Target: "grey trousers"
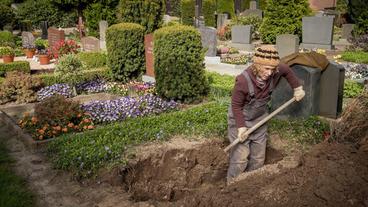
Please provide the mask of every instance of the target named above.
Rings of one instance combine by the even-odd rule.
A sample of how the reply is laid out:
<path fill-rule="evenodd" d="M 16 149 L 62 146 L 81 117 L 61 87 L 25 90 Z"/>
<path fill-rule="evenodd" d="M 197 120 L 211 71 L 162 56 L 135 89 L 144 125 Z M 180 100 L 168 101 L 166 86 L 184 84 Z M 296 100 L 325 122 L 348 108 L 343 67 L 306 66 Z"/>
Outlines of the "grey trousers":
<path fill-rule="evenodd" d="M 241 173 L 245 171 L 251 171 L 259 168 L 263 166 L 264 164 L 266 152 L 266 144 L 268 136 L 267 131 L 267 125 L 263 125 L 250 135 L 246 141 L 238 144 L 231 149 L 230 154 L 230 160 L 229 167 L 227 175 L 227 180 L 229 181 L 237 176 Z M 228 131 L 228 137 L 231 143 L 237 138 L 237 128 L 230 128 Z"/>

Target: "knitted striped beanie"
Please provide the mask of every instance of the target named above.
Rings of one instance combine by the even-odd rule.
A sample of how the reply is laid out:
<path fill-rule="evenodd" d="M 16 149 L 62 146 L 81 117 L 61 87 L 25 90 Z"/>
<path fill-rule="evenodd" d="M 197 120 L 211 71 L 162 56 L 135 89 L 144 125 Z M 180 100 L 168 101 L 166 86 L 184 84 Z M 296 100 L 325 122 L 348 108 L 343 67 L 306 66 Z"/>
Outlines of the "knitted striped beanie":
<path fill-rule="evenodd" d="M 262 46 L 257 48 L 255 53 L 253 57 L 253 62 L 258 64 L 271 66 L 275 66 L 275 67 L 280 63 L 280 59 L 277 51 L 274 46 L 270 45 L 264 45 Z"/>

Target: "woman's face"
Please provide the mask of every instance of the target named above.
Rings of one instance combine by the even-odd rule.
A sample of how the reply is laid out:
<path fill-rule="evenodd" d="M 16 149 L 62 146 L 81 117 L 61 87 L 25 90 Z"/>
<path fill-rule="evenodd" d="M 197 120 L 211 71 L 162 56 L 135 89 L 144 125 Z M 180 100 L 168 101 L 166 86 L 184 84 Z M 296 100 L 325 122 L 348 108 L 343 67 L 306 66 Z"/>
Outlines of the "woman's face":
<path fill-rule="evenodd" d="M 276 67 L 272 66 L 263 65 L 259 65 L 258 77 L 263 80 L 268 80 L 270 76 L 271 76 L 274 71 Z"/>

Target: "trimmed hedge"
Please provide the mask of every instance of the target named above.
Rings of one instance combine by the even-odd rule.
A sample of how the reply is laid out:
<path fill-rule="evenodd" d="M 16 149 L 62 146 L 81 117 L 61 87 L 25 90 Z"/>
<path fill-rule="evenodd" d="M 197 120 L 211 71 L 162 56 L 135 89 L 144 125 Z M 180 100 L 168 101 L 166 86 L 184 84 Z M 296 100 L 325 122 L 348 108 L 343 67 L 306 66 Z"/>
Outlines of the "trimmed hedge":
<path fill-rule="evenodd" d="M 142 25 L 145 29 L 146 33 L 151 33 L 162 26 L 163 22 L 163 16 L 165 13 L 165 1 L 163 0 L 121 0 L 119 6 L 118 13 L 118 17 L 120 21 L 130 23 L 134 23 Z"/>
<path fill-rule="evenodd" d="M 7 72 L 14 71 L 18 71 L 26 73 L 30 73 L 30 63 L 27 61 L 14 61 L 16 62 L 8 63 L 0 63 L 0 76 L 4 77 Z"/>
<path fill-rule="evenodd" d="M 235 17 L 235 12 L 234 1 L 230 0 L 231 1 L 227 0 L 217 0 L 217 13 L 221 14 L 222 13 L 226 13 L 230 15 L 229 18 L 229 19 Z"/>
<path fill-rule="evenodd" d="M 79 52 L 81 53 L 77 53 L 77 56 L 82 62 L 86 67 L 87 70 L 106 66 L 107 62 L 107 54 L 102 52 Z"/>
<path fill-rule="evenodd" d="M 294 34 L 299 36 L 299 39 L 301 39 L 302 31 L 302 17 L 307 16 L 311 13 L 308 2 L 307 0 L 299 0 L 295 1 L 285 0 L 268 0 L 266 9 L 264 17 L 260 29 L 261 38 L 264 44 L 275 44 L 277 35 L 286 34 Z"/>
<path fill-rule="evenodd" d="M 205 77 L 204 56 L 204 50 L 202 46 L 200 34 L 194 27 L 188 26 L 169 26 L 157 30 L 154 34 L 154 52 L 155 62 L 154 64 L 156 80 L 156 92 L 162 97 L 190 103 L 194 101 L 199 100 L 209 92 L 209 84 L 207 78 Z"/>
<path fill-rule="evenodd" d="M 109 71 L 107 67 L 101 67 L 103 68 L 98 68 L 90 70 L 86 70 L 82 71 L 80 76 L 78 76 L 78 82 L 83 82 L 98 79 L 109 79 Z M 59 83 L 64 83 L 53 73 L 46 73 L 44 74 L 34 75 L 41 78 L 43 82 L 46 86 L 50 86 Z"/>
<path fill-rule="evenodd" d="M 216 27 L 216 21 L 215 17 L 216 7 L 216 0 L 204 0 L 203 3 L 202 10 L 205 21 L 206 26 Z"/>
<path fill-rule="evenodd" d="M 195 9 L 195 1 L 193 0 L 181 0 L 181 18 L 182 24 L 189 25 L 193 26 L 194 25 Z"/>
<path fill-rule="evenodd" d="M 11 32 L 7 31 L 0 31 L 0 47 L 5 46 L 13 46 L 15 45 L 14 40 L 14 38 Z"/>
<path fill-rule="evenodd" d="M 140 25 L 132 23 L 122 23 L 113 25 L 107 29 L 106 36 L 106 42 L 108 54 L 108 65 L 111 71 L 113 81 L 114 80 L 118 80 L 123 82 L 127 82 L 131 80 L 135 80 L 140 79 L 143 74 L 145 70 L 144 38 L 144 28 Z"/>

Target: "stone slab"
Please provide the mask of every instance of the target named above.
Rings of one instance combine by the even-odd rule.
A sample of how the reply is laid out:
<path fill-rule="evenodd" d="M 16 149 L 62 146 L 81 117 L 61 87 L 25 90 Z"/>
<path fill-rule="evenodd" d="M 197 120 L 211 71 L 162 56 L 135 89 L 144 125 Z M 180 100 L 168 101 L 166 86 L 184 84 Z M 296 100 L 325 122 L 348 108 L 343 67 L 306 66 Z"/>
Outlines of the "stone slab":
<path fill-rule="evenodd" d="M 302 20 L 302 40 L 303 44 L 308 44 L 327 45 L 332 45 L 333 37 L 333 29 L 334 17 L 329 16 L 317 17 L 313 16 L 315 17 L 303 17 Z"/>
<path fill-rule="evenodd" d="M 203 48 L 207 48 L 207 50 L 205 56 L 213 57 L 217 55 L 217 31 L 215 28 L 211 27 L 201 27 L 199 29 L 201 36 L 201 40 Z"/>
<path fill-rule="evenodd" d="M 249 52 L 253 52 L 255 47 L 253 44 L 247 44 L 233 43 L 229 43 L 229 46 L 236 48 L 236 49 L 245 51 Z"/>
<path fill-rule="evenodd" d="M 299 51 L 299 37 L 295 35 L 289 34 L 284 34 L 276 37 L 276 47 L 278 51 L 280 58 L 282 58 L 289 55 Z"/>
<path fill-rule="evenodd" d="M 252 25 L 234 25 L 233 27 L 232 25 L 231 31 L 232 39 L 232 43 L 249 44 L 251 43 L 252 37 Z"/>

